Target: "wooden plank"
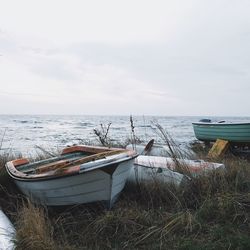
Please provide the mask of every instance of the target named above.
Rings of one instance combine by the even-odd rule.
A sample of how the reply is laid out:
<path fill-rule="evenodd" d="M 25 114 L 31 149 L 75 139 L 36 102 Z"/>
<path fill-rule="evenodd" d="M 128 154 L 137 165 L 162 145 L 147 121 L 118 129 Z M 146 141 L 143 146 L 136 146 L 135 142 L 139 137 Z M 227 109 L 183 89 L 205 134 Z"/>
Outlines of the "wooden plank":
<path fill-rule="evenodd" d="M 220 139 L 217 139 L 216 141 L 210 150 L 208 154 L 208 157 L 211 158 L 218 158 L 223 156 L 227 150 L 229 146 L 229 141 Z"/>
<path fill-rule="evenodd" d="M 52 165 L 48 164 L 37 169 L 36 172 L 40 174 L 49 171 L 54 170 L 60 168 L 64 168 L 79 164 L 83 164 L 88 162 L 93 161 L 100 159 L 105 158 L 109 156 L 121 153 L 126 153 L 127 151 L 123 149 L 118 149 L 116 150 L 108 151 L 88 156 L 72 161 L 68 160 L 69 161 L 62 161 L 51 164 Z"/>

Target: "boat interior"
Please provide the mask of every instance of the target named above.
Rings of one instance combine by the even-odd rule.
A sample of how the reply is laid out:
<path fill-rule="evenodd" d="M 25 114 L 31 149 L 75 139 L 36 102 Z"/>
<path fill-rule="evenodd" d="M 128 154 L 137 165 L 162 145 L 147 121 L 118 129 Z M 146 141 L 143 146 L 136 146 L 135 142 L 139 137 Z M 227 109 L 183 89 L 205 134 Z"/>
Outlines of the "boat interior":
<path fill-rule="evenodd" d="M 28 159 L 24 158 L 19 159 L 12 161 L 13 166 L 19 171 L 25 174 L 41 174 L 50 171 L 63 168 L 63 169 L 93 161 L 106 158 L 108 156 L 109 156 L 121 153 L 129 152 L 129 150 L 125 149 L 112 148 L 84 146 L 71 146 L 73 147 L 68 147 L 63 150 L 60 156 L 34 162 L 29 163 Z"/>

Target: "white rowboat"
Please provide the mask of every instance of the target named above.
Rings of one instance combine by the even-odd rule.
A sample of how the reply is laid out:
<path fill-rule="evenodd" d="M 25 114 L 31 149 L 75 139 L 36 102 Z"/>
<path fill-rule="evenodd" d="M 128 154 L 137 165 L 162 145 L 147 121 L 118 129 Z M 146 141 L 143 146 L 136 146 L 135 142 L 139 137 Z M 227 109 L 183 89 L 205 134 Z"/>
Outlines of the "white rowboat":
<path fill-rule="evenodd" d="M 137 155 L 134 151 L 125 149 L 81 145 L 69 147 L 64 149 L 60 157 L 55 157 L 45 160 L 32 163 L 24 158 L 11 161 L 6 164 L 7 171 L 12 178 L 23 193 L 32 199 L 35 203 L 39 203 L 51 206 L 68 205 L 96 202 L 102 202 L 108 207 L 112 207 L 117 198 L 124 187 L 132 166 L 133 160 Z"/>

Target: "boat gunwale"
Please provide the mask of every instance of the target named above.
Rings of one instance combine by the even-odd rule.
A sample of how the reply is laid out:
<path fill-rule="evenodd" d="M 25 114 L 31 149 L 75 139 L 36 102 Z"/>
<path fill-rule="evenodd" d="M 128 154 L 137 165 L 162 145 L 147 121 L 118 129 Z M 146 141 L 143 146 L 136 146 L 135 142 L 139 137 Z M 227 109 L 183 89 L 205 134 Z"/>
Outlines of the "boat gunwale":
<path fill-rule="evenodd" d="M 46 181 L 55 179 L 71 177 L 76 175 L 80 175 L 85 174 L 88 172 L 96 170 L 105 168 L 106 167 L 108 168 L 114 165 L 114 164 L 118 164 L 122 162 L 126 162 L 131 160 L 137 157 L 137 155 L 125 159 L 120 159 L 113 162 L 109 162 L 109 163 L 103 166 L 98 167 L 94 168 L 88 169 L 88 171 L 77 171 L 69 173 L 58 174 L 56 175 L 52 174 L 48 175 L 42 175 L 30 178 L 25 178 L 25 176 L 21 177 L 14 174 L 7 168 L 6 167 L 7 171 L 12 178 L 17 181 L 28 182 L 42 181 Z M 28 177 L 27 175 L 26 177 Z"/>
<path fill-rule="evenodd" d="M 96 170 L 111 166 L 111 165 L 118 164 L 122 162 L 126 162 L 133 159 L 137 157 L 138 155 L 135 151 L 126 149 L 125 148 L 123 153 L 121 148 L 121 152 L 118 153 L 110 156 L 107 156 L 107 158 L 103 158 L 95 160 L 100 162 L 100 160 L 107 159 L 107 161 L 102 163 L 97 166 L 90 167 L 85 169 L 81 169 L 81 165 L 83 165 L 90 162 L 87 162 L 82 164 L 78 164 L 68 167 L 64 168 L 60 168 L 53 170 L 48 171 L 44 173 L 36 174 L 26 174 L 23 172 L 18 170 L 18 166 L 23 166 L 24 164 L 15 166 L 14 162 L 15 160 L 10 161 L 6 163 L 5 167 L 8 173 L 14 180 L 21 181 L 29 182 L 40 181 L 45 181 L 60 178 L 73 177 L 71 176 L 83 174 L 87 172 Z M 110 157 L 119 156 L 120 154 L 120 158 L 108 159 Z M 109 148 L 108 147 L 109 151 L 116 150 L 118 149 L 116 148 Z M 22 158 L 19 160 L 26 160 L 28 165 L 29 163 L 29 162 L 26 158 Z M 39 164 L 40 160 L 36 163 Z M 68 170 L 73 170 L 71 171 L 66 171 Z M 31 163 L 30 164 L 34 164 L 35 163 Z"/>
<path fill-rule="evenodd" d="M 244 122 L 240 123 L 242 122 L 233 123 L 223 122 L 224 123 L 214 122 L 193 122 L 192 125 L 196 125 L 200 126 L 198 125 L 213 126 L 233 126 L 238 125 L 236 126 L 245 125 L 249 125 L 250 127 L 250 122 Z"/>

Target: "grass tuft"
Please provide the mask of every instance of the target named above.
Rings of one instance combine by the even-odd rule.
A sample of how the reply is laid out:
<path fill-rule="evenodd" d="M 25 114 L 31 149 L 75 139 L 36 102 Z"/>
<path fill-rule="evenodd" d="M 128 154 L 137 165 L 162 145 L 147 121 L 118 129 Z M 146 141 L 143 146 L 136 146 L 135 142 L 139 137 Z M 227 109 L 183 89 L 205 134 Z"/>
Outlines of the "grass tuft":
<path fill-rule="evenodd" d="M 46 249 L 56 249 L 55 243 L 53 239 L 53 228 L 47 214 L 46 209 L 41 207 L 37 207 L 28 201 L 29 202 L 23 202 L 23 204 L 20 208 L 17 213 L 18 218 L 16 226 L 17 231 L 16 236 L 16 249 L 35 249 L 39 250 Z"/>

